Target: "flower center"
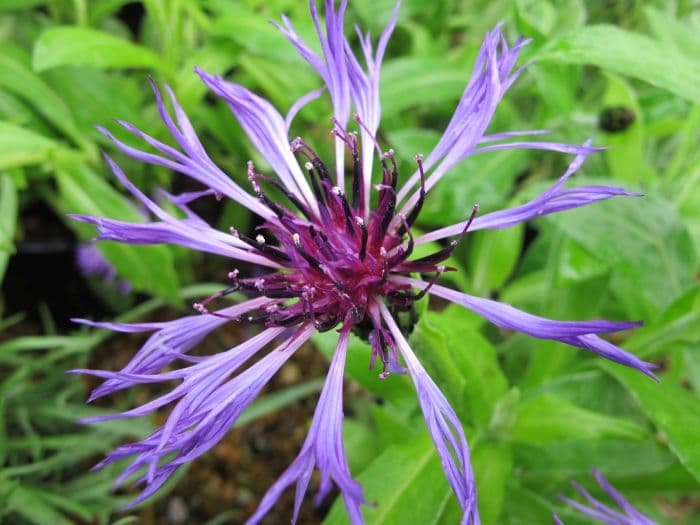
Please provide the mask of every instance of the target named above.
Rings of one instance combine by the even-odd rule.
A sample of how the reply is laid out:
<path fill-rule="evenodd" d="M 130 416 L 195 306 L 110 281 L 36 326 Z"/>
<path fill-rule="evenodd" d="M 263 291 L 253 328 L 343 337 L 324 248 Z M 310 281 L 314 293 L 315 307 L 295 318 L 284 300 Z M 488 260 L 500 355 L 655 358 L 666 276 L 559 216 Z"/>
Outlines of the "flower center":
<path fill-rule="evenodd" d="M 255 172 L 252 162 L 248 162 L 248 177 L 258 198 L 276 215 L 258 228 L 254 239 L 231 228 L 231 234 L 246 243 L 251 251 L 264 256 L 280 267 L 277 271 L 257 277 L 239 278 L 238 269 L 228 274 L 233 286 L 193 306 L 202 313 L 212 313 L 205 307 L 210 301 L 234 291 L 247 291 L 276 300 L 258 313 L 247 317 L 245 321 L 263 323 L 268 326 L 291 326 L 303 322 L 312 322 L 318 331 L 327 331 L 342 323 L 349 323 L 368 335 L 375 352 L 387 364 L 388 348 L 394 345 L 371 306 L 378 300 L 386 301 L 394 309 L 407 310 L 422 297 L 443 272 L 452 269 L 441 265 L 451 254 L 470 225 L 471 219 L 460 236 L 433 254 L 409 262 L 414 246 L 411 227 L 419 215 L 425 196 L 425 176 L 420 154 L 415 158 L 421 178 L 420 197 L 406 217 L 396 213 L 397 164 L 392 149 L 381 155 L 382 181 L 373 188 L 379 193 L 375 209 L 367 213 L 368 204 L 362 199 L 363 175 L 355 135 L 342 133 L 335 130 L 334 134 L 342 139 L 349 147 L 353 160 L 352 198 L 333 184 L 327 167 L 310 147 L 299 138 L 291 142 L 292 150 L 303 157 L 315 200 L 314 206 L 304 202 L 275 180 Z M 392 281 L 391 276 L 415 273 L 434 273 L 429 287 L 416 294 L 411 293 L 406 285 Z M 261 187 L 261 182 L 277 187 L 293 205 L 295 212 L 269 198 Z M 276 239 L 277 243 L 269 243 L 266 234 Z M 471 218 L 479 211 L 475 205 Z"/>

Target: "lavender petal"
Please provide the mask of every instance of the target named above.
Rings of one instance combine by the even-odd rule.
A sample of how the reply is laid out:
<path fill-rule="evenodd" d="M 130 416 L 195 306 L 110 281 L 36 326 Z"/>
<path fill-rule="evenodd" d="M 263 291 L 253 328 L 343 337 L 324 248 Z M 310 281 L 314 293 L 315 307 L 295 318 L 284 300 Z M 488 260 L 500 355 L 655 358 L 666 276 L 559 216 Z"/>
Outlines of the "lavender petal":
<path fill-rule="evenodd" d="M 478 525 L 480 521 L 477 505 L 476 488 L 470 461 L 469 447 L 460 422 L 447 400 L 429 376 L 411 349 L 388 309 L 383 303 L 378 303 L 381 314 L 394 339 L 403 357 L 416 389 L 427 427 L 436 448 L 449 483 L 463 510 L 462 523 L 469 525 Z"/>
<path fill-rule="evenodd" d="M 639 196 L 621 188 L 609 186 L 586 186 L 568 189 L 561 189 L 568 179 L 580 168 L 586 157 L 593 149 L 587 149 L 590 142 L 586 142 L 571 163 L 564 174 L 546 191 L 525 204 L 512 208 L 489 213 L 480 217 L 476 217 L 468 230 L 473 231 L 484 229 L 502 229 L 549 214 L 572 209 L 617 196 Z M 468 221 L 464 221 L 453 225 L 438 229 L 416 238 L 416 244 L 421 244 L 457 235 L 461 233 Z"/>
<path fill-rule="evenodd" d="M 342 440 L 343 402 L 343 377 L 349 334 L 349 329 L 342 329 L 327 376 L 327 380 L 321 393 L 310 429 L 301 451 L 294 461 L 268 490 L 255 512 L 245 524 L 250 525 L 257 524 L 269 511 L 287 487 L 296 481 L 297 487 L 292 523 L 296 523 L 300 505 L 307 488 L 314 465 L 319 469 L 321 476 L 321 486 L 316 499 L 317 505 L 331 488 L 331 479 L 339 488 L 347 509 L 352 525 L 364 524 L 360 508 L 364 500 L 361 487 L 351 476 Z"/>
<path fill-rule="evenodd" d="M 225 81 L 222 77 L 209 74 L 196 67 L 197 73 L 208 88 L 227 103 L 230 109 L 255 147 L 270 165 L 287 189 L 315 210 L 316 202 L 305 177 L 291 151 L 287 134 L 287 128 L 284 118 L 269 102 L 241 86 L 232 82 Z"/>
<path fill-rule="evenodd" d="M 582 321 L 555 321 L 523 312 L 508 304 L 469 295 L 434 284 L 429 290 L 430 294 L 437 296 L 474 311 L 498 327 L 521 332 L 536 338 L 556 340 L 577 347 L 592 351 L 605 358 L 638 370 L 653 379 L 657 379 L 652 370 L 657 366 L 644 361 L 595 335 L 599 333 L 613 332 L 641 326 L 642 322 L 616 322 L 604 320 Z M 418 289 L 424 289 L 429 283 L 406 277 L 393 277 L 395 282 L 409 285 Z"/>

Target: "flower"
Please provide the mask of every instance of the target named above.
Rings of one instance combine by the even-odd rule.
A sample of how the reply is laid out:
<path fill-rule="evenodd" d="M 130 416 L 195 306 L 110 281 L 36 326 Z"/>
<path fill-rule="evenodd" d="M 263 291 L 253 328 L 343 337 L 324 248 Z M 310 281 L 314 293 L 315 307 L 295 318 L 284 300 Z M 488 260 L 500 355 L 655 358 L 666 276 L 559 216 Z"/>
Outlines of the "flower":
<path fill-rule="evenodd" d="M 118 278 L 116 269 L 107 261 L 93 242 L 78 244 L 75 255 L 76 263 L 81 274 L 86 277 L 98 277 L 102 279 L 102 284 L 106 287 L 114 285 L 118 292 L 123 295 L 127 295 L 131 290 L 131 283 L 123 279 Z"/>
<path fill-rule="evenodd" d="M 230 272 L 231 287 L 195 305 L 198 314 L 164 323 L 127 324 L 80 322 L 119 331 L 153 331 L 153 335 L 121 371 L 80 370 L 107 380 L 91 394 L 90 400 L 142 383 L 181 381 L 168 393 L 122 414 L 93 418 L 89 422 L 141 416 L 174 402 L 166 423 L 141 442 L 120 446 L 98 466 L 128 457 L 134 458 L 117 483 L 145 468 L 144 489 L 134 504 L 152 495 L 178 467 L 205 453 L 220 439 L 290 356 L 316 332 L 340 328 L 337 346 L 308 436 L 298 457 L 268 491 L 249 523 L 257 523 L 286 487 L 296 482 L 295 518 L 314 467 L 321 471 L 320 499 L 336 484 L 353 523 L 362 523 L 363 491 L 350 473 L 342 441 L 342 379 L 349 335 L 351 331 L 369 333 L 372 365 L 378 358 L 384 367 L 380 379 L 393 372 L 410 374 L 424 417 L 450 485 L 463 510 L 463 523 L 479 523 L 475 485 L 466 437 L 454 410 L 420 363 L 395 320 L 396 311 L 408 308 L 428 293 L 468 308 L 500 327 L 582 348 L 652 376 L 652 367 L 597 335 L 629 329 L 641 323 L 599 320 L 576 322 L 548 320 L 492 300 L 475 297 L 437 284 L 456 245 L 470 230 L 503 228 L 547 214 L 575 208 L 615 196 L 633 195 L 620 188 L 607 186 L 563 187 L 588 155 L 598 150 L 587 142 L 579 146 L 540 141 L 507 141 L 525 135 L 543 135 L 541 130 L 485 134 L 500 99 L 521 73 L 513 70 L 524 38 L 510 47 L 498 26 L 486 35 L 469 82 L 440 141 L 425 159 L 416 154 L 416 171 L 400 189 L 393 150 L 381 151 L 376 136 L 380 120 L 379 79 L 382 60 L 398 15 L 398 3 L 375 48 L 369 35 L 359 34 L 363 57 L 356 57 L 344 35 L 345 0 L 337 9 L 332 0 L 325 0 L 325 27 L 312 0 L 309 5 L 323 53 L 317 55 L 298 35 L 285 17 L 278 27 L 321 78 L 332 102 L 336 165 L 326 164 L 302 138 L 288 139 L 290 121 L 306 102 L 322 94 L 319 89 L 300 99 L 285 118 L 268 102 L 241 86 L 197 69 L 207 87 L 226 102 L 259 154 L 268 162 L 275 177 L 260 173 L 250 161 L 246 169 L 253 192 L 243 189 L 212 162 L 171 90 L 165 87 L 176 118 L 168 111 L 160 90 L 152 84 L 160 115 L 179 148 L 171 147 L 123 121 L 119 124 L 151 146 L 153 153 L 129 146 L 102 129 L 122 152 L 136 159 L 186 174 L 204 186 L 204 191 L 166 197 L 183 213 L 173 216 L 133 185 L 113 160 L 105 156 L 115 175 L 157 220 L 138 224 L 100 217 L 75 216 L 96 226 L 100 238 L 134 244 L 172 243 L 267 268 L 264 274 L 244 278 L 236 268 Z M 465 221 L 414 238 L 412 230 L 428 192 L 448 170 L 470 155 L 512 148 L 529 148 L 574 154 L 568 170 L 543 194 L 520 206 L 477 217 L 478 205 L 465 215 Z M 209 195 L 230 198 L 260 217 L 263 223 L 252 237 L 236 230 L 216 231 L 188 208 L 190 201 Z M 211 331 L 228 322 L 254 323 L 265 327 L 258 335 L 225 352 L 205 357 L 192 357 L 187 352 Z M 241 290 L 253 298 L 213 312 L 206 306 L 214 299 Z M 412 259 L 415 245 L 453 237 L 433 254 Z M 274 348 L 247 368 L 243 365 L 269 345 Z M 267 194 L 272 186 L 285 197 L 278 203 Z M 184 366 L 169 372 L 160 371 L 176 361 Z M 418 274 L 433 274 L 427 281 L 411 276 Z M 346 177 L 345 151 L 351 176 Z M 348 125 L 358 126 L 360 132 L 348 131 Z"/>
<path fill-rule="evenodd" d="M 566 497 L 561 497 L 562 500 L 575 509 L 598 522 L 609 525 L 657 525 L 654 521 L 649 518 L 638 511 L 610 484 L 599 470 L 593 468 L 593 473 L 599 486 L 611 497 L 624 512 L 624 515 L 603 504 L 592 496 L 580 485 L 576 482 L 572 480 L 572 484 L 578 493 L 584 497 L 588 503 L 588 506 Z M 558 516 L 552 515 L 553 521 L 558 525 L 564 525 Z"/>

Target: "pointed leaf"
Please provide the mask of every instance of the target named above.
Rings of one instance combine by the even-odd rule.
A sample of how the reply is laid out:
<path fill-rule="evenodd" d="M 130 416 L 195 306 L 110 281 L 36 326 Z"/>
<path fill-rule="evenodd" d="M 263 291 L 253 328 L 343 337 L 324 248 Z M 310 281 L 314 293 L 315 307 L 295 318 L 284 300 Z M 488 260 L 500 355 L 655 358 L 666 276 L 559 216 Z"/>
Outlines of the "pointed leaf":
<path fill-rule="evenodd" d="M 32 64 L 35 71 L 42 71 L 56 67 L 68 65 L 79 66 L 87 66 L 101 68 L 131 68 L 135 67 L 154 68 L 165 68 L 160 58 L 149 49 L 100 31 L 82 27 L 55 27 L 44 31 L 39 37 L 34 45 Z"/>

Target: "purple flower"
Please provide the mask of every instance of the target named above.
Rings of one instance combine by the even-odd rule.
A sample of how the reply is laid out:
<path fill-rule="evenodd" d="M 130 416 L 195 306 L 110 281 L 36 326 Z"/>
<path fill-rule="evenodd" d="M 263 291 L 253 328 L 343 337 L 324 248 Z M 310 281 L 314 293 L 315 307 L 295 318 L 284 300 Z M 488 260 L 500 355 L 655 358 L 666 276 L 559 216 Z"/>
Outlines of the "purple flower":
<path fill-rule="evenodd" d="M 131 283 L 118 277 L 116 269 L 107 261 L 93 242 L 79 244 L 76 250 L 76 263 L 83 276 L 88 277 L 96 277 L 101 278 L 104 286 L 109 286 L 116 283 L 116 290 L 123 295 L 127 295 L 131 290 Z"/>
<path fill-rule="evenodd" d="M 605 478 L 599 470 L 593 468 L 593 473 L 599 486 L 611 497 L 624 513 L 623 514 L 603 504 L 576 482 L 572 480 L 572 484 L 578 493 L 585 498 L 587 505 L 578 502 L 566 497 L 561 497 L 562 500 L 575 509 L 598 522 L 608 525 L 657 525 L 654 521 L 641 513 L 632 506 Z M 564 524 L 558 516 L 552 515 L 553 521 L 558 525 Z"/>
<path fill-rule="evenodd" d="M 427 158 L 415 155 L 416 169 L 405 185 L 398 187 L 398 170 L 393 150 L 381 151 L 375 137 L 380 122 L 379 78 L 382 59 L 398 14 L 398 6 L 374 50 L 370 36 L 359 33 L 363 57 L 355 57 L 342 31 L 346 1 L 337 10 L 331 0 L 325 1 L 325 29 L 311 0 L 311 12 L 321 44 L 322 56 L 301 40 L 286 17 L 280 29 L 321 78 L 332 100 L 336 159 L 327 165 L 302 138 L 288 139 L 289 124 L 301 107 L 321 91 L 305 95 L 284 118 L 270 103 L 241 86 L 197 69 L 204 83 L 227 104 L 260 154 L 271 165 L 273 174 L 261 174 L 250 161 L 246 168 L 252 191 L 242 188 L 212 162 L 171 91 L 166 87 L 175 118 L 168 111 L 158 87 L 153 87 L 162 119 L 179 147 L 170 146 L 121 121 L 122 126 L 151 146 L 149 152 L 131 147 L 102 130 L 122 152 L 140 161 L 179 171 L 204 185 L 202 192 L 166 197 L 182 211 L 176 216 L 142 194 L 108 156 L 107 161 L 122 184 L 139 199 L 156 221 L 137 224 L 99 217 L 75 217 L 96 226 L 100 238 L 135 244 L 173 243 L 266 268 L 263 273 L 248 278 L 232 268 L 229 287 L 193 306 L 199 314 L 168 322 L 130 325 L 82 322 L 119 331 L 150 331 L 154 334 L 120 372 L 81 370 L 106 380 L 93 394 L 90 400 L 137 384 L 175 380 L 180 384 L 156 399 L 122 414 L 89 419 L 93 421 L 141 416 L 169 404 L 175 405 L 164 425 L 142 441 L 117 448 L 99 466 L 130 456 L 132 462 L 117 483 L 142 470 L 145 488 L 134 504 L 153 494 L 178 467 L 205 453 L 222 437 L 280 367 L 315 331 L 340 330 L 337 346 L 308 436 L 297 458 L 268 491 L 249 523 L 257 523 L 290 484 L 296 483 L 295 518 L 314 467 L 321 472 L 320 499 L 336 484 L 353 523 L 362 523 L 363 490 L 350 473 L 342 442 L 342 380 L 349 332 L 369 334 L 371 364 L 382 361 L 382 380 L 392 373 L 409 373 L 447 478 L 463 510 L 463 523 L 479 524 L 475 485 L 466 437 L 454 410 L 414 355 L 394 316 L 429 293 L 475 311 L 497 326 L 582 348 L 654 376 L 649 365 L 597 335 L 632 328 L 641 323 L 604 321 L 553 321 L 523 312 L 507 304 L 475 297 L 435 284 L 448 267 L 443 265 L 469 230 L 503 228 L 544 215 L 631 193 L 615 187 L 601 186 L 563 187 L 588 155 L 598 150 L 586 142 L 580 146 L 546 142 L 508 142 L 515 137 L 544 134 L 539 130 L 486 135 L 498 102 L 521 72 L 513 70 L 524 39 L 510 47 L 498 27 L 486 35 L 467 86 L 441 140 Z M 528 148 L 564 152 L 575 156 L 567 172 L 543 194 L 521 206 L 477 217 L 478 205 L 465 212 L 465 221 L 414 238 L 412 230 L 428 192 L 451 167 L 470 155 L 509 148 Z M 230 233 L 214 230 L 187 207 L 190 201 L 212 194 L 232 199 L 260 217 L 263 224 L 250 236 L 231 228 Z M 259 335 L 226 351 L 207 357 L 192 357 L 187 352 L 211 331 L 228 321 L 262 326 Z M 253 298 L 215 312 L 206 306 L 214 299 L 238 290 Z M 411 257 L 416 243 L 453 238 L 430 256 Z M 278 203 L 267 194 L 273 186 L 285 197 Z M 358 133 L 347 129 L 352 109 Z M 425 281 L 410 276 L 419 274 L 433 275 Z M 346 153 L 351 175 L 345 180 Z M 245 366 L 253 355 L 259 360 Z"/>

